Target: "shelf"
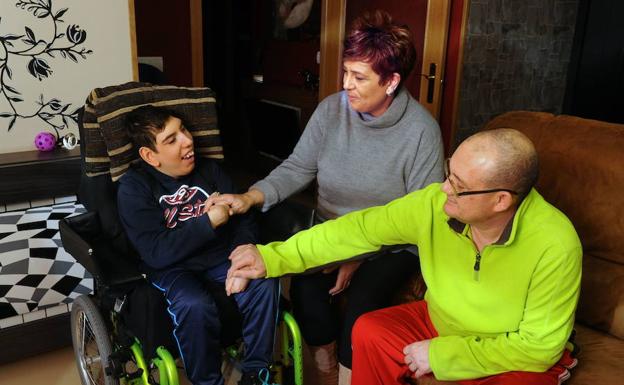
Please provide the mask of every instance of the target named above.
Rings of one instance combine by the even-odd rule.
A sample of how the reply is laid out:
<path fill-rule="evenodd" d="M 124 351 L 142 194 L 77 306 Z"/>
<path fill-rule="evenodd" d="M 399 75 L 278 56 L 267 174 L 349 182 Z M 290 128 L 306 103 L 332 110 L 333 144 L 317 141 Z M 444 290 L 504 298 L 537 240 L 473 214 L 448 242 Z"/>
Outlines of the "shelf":
<path fill-rule="evenodd" d="M 0 154 L 0 168 L 26 165 L 34 163 L 55 162 L 71 159 L 80 159 L 80 150 L 78 147 L 72 150 L 56 150 L 48 152 L 43 152 L 34 150 L 32 151 L 17 152 Z"/>
<path fill-rule="evenodd" d="M 73 195 L 77 193 L 81 173 L 80 150 L 77 148 L 71 151 L 63 150 L 57 150 L 50 152 L 31 151 L 0 154 L 0 195 L 0 204 L 29 201 L 30 200 Z"/>

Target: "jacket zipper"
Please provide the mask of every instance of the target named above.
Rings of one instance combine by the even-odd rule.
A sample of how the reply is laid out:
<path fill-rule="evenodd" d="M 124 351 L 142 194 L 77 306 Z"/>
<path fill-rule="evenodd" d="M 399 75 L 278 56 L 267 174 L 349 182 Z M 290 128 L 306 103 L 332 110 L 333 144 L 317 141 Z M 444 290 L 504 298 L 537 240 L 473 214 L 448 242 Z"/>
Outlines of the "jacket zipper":
<path fill-rule="evenodd" d="M 480 264 L 481 260 L 481 255 L 479 251 L 478 250 L 475 256 L 475 262 L 473 270 L 473 277 L 475 281 L 479 281 Z"/>

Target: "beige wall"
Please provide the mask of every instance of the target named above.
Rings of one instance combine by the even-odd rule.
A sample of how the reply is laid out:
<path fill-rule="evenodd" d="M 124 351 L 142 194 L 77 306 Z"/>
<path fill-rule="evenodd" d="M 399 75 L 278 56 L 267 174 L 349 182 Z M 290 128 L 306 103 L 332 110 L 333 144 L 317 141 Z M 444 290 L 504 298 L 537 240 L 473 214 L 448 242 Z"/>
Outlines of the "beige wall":
<path fill-rule="evenodd" d="M 0 1 L 0 37 L 23 35 L 23 37 L 8 40 L 13 46 L 7 45 L 7 40 L 0 41 L 0 73 L 4 87 L 0 95 L 0 153 L 34 150 L 33 139 L 38 132 L 45 131 L 62 135 L 71 132 L 77 134 L 77 126 L 71 117 L 65 116 L 83 105 L 90 90 L 97 87 L 124 82 L 132 79 L 132 64 L 130 22 L 128 0 L 50 0 L 52 13 L 37 5 L 45 2 L 30 0 Z M 86 33 L 86 38 L 81 42 L 81 32 L 76 29 L 68 41 L 67 28 L 74 25 Z M 28 36 L 27 26 L 35 37 L 36 46 L 23 41 Z M 39 79 L 29 71 L 29 64 L 31 69 L 36 66 L 35 74 L 39 74 Z M 43 96 L 44 108 L 39 104 L 41 95 Z M 64 22 L 54 22 L 55 16 Z M 54 41 L 55 25 L 57 37 Z M 58 15 L 66 7 L 66 12 Z M 79 54 L 82 50 L 84 58 Z"/>

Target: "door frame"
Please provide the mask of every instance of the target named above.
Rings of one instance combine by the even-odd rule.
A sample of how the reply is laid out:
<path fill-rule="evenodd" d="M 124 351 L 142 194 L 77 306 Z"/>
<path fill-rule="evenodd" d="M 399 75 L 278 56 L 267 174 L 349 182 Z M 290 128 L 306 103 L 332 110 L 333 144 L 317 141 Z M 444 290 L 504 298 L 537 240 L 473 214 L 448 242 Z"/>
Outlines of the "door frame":
<path fill-rule="evenodd" d="M 445 71 L 447 44 L 449 27 L 450 5 L 451 0 L 428 0 L 426 25 L 425 29 L 423 55 L 422 67 L 420 73 L 424 78 L 420 83 L 419 103 L 428 109 L 435 119 L 439 121 L 442 102 L 442 93 Z M 433 88 L 432 98 L 428 100 L 430 86 Z M 431 66 L 435 66 L 435 72 L 430 72 Z"/>
<path fill-rule="evenodd" d="M 447 48 L 447 53 L 445 69 L 445 81 L 443 85 L 442 94 L 442 103 L 439 122 L 443 137 L 446 154 L 449 157 L 453 151 L 455 146 L 454 139 L 457 131 L 458 123 L 459 102 L 461 81 L 462 77 L 464 44 L 467 29 L 470 0 L 453 0 L 451 8 L 451 16 Z"/>
<path fill-rule="evenodd" d="M 191 45 L 191 79 L 193 87 L 204 87 L 204 74 L 203 51 L 203 21 L 202 0 L 189 0 L 190 35 Z"/>
<path fill-rule="evenodd" d="M 413 69 L 426 77 L 429 75 L 430 64 L 436 64 L 435 78 L 429 80 L 433 83 L 433 100 L 429 103 L 427 97 L 429 81 L 421 81 L 419 99 L 421 104 L 427 108 L 434 117 L 438 120 L 442 101 L 442 90 L 446 53 L 446 48 L 449 26 L 450 4 L 451 0 L 428 0 L 427 9 L 427 21 L 425 29 L 425 43 L 423 51 L 423 64 L 421 69 Z M 319 101 L 331 94 L 340 91 L 342 87 L 341 75 L 342 65 L 342 44 L 345 34 L 346 6 L 347 0 L 322 0 L 321 21 L 320 66 L 319 95 Z"/>
<path fill-rule="evenodd" d="M 342 67 L 342 54 L 343 42 L 345 34 L 346 4 L 347 0 L 322 0 L 321 9 L 321 30 L 320 53 L 319 86 L 319 101 L 332 94 L 342 89 L 342 81 L 341 77 Z"/>
<path fill-rule="evenodd" d="M 136 26 L 136 21 L 134 0 L 128 0 L 129 25 L 130 35 L 130 41 L 132 73 L 132 81 L 139 81 L 138 70 L 138 58 L 137 49 Z"/>

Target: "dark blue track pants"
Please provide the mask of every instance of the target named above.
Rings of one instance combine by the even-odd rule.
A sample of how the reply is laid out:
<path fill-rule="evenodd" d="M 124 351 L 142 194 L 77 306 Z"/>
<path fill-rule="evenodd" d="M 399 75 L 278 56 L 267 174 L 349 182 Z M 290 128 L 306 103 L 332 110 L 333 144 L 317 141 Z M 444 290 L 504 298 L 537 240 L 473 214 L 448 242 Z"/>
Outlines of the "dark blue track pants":
<path fill-rule="evenodd" d="M 200 273 L 175 268 L 149 277 L 154 285 L 165 293 L 169 311 L 174 323 L 174 334 L 189 378 L 194 385 L 222 385 L 224 381 L 220 371 L 222 359 L 220 341 L 221 326 L 215 301 L 205 286 L 206 281 L 220 284 L 224 283 L 230 263 L 228 261 Z M 278 307 L 278 281 L 273 279 L 259 279 L 251 281 L 244 292 L 233 295 L 243 318 L 242 336 L 245 346 L 245 353 L 242 363 L 243 372 L 255 372 L 268 366 L 271 360 Z"/>

